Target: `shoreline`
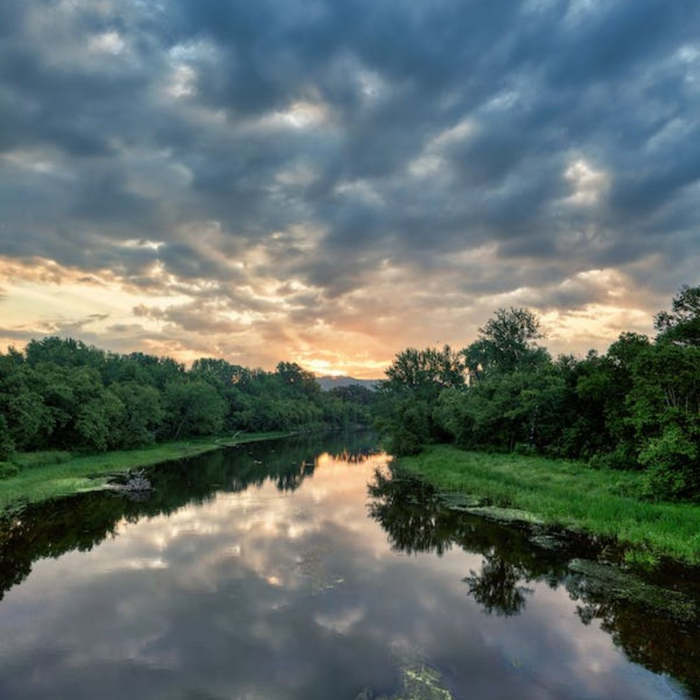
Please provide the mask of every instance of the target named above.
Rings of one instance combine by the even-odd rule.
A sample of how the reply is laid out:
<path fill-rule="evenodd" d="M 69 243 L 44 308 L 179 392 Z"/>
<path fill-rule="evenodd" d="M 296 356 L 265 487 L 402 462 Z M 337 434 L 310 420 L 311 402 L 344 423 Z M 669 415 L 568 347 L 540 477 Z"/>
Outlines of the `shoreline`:
<path fill-rule="evenodd" d="M 429 445 L 418 455 L 397 459 L 397 468 L 425 481 L 453 501 L 458 494 L 467 501 L 458 509 L 470 514 L 516 522 L 529 521 L 543 526 L 560 528 L 571 533 L 609 539 L 622 549 L 624 563 L 654 569 L 664 557 L 693 568 L 700 565 L 700 506 L 692 503 L 654 502 L 642 500 L 634 495 L 641 486 L 639 473 L 591 469 L 581 462 L 559 459 L 460 450 L 452 445 Z"/>
<path fill-rule="evenodd" d="M 20 470 L 17 474 L 0 480 L 0 518 L 20 511 L 24 506 L 85 492 L 109 490 L 109 480 L 116 475 L 127 473 L 134 469 L 149 467 L 169 461 L 192 457 L 216 450 L 248 443 L 279 439 L 297 434 L 294 430 L 258 433 L 243 433 L 232 436 L 214 436 L 159 443 L 148 447 L 84 455 L 86 454 L 53 451 L 38 453 L 22 453 L 16 456 L 12 462 Z"/>

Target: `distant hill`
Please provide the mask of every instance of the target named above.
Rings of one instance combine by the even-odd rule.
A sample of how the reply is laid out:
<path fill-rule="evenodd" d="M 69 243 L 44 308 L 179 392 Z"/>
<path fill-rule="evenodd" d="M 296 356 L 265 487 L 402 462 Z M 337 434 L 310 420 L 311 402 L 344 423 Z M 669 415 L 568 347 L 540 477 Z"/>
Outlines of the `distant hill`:
<path fill-rule="evenodd" d="M 374 390 L 376 388 L 376 384 L 382 380 L 376 379 L 358 379 L 347 376 L 323 376 L 319 377 L 315 377 L 323 390 L 329 390 L 338 387 L 342 387 L 354 385 L 358 385 L 363 386 L 370 390 Z"/>

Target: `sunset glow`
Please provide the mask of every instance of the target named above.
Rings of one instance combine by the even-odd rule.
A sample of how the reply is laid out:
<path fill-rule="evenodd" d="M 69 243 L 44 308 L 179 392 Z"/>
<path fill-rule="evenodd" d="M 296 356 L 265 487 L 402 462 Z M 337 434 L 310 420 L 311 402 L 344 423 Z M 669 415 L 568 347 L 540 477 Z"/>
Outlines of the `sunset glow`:
<path fill-rule="evenodd" d="M 187 363 L 200 356 L 218 356 L 239 364 L 271 368 L 280 360 L 295 361 L 318 374 L 378 378 L 397 351 L 409 345 L 468 345 L 496 307 L 526 306 L 540 315 L 552 353 L 604 350 L 623 329 L 652 334 L 652 316 L 683 283 L 696 284 L 699 265 L 697 233 L 700 49 L 687 16 L 626 3 L 520 2 L 496 24 L 479 4 L 453 10 L 391 3 L 376 13 L 321 4 L 313 11 L 296 1 L 248 6 L 217 2 L 125 3 L 101 2 L 11 3 L 0 12 L 0 23 L 12 30 L 0 79 L 4 122 L 0 144 L 0 345 L 22 347 L 29 339 L 52 335 L 75 337 L 110 350 L 167 354 Z M 595 37 L 615 47 L 638 11 L 654 37 L 632 39 L 600 66 Z M 442 27 L 440 43 L 422 29 Z M 15 71 L 25 53 L 32 67 Z"/>

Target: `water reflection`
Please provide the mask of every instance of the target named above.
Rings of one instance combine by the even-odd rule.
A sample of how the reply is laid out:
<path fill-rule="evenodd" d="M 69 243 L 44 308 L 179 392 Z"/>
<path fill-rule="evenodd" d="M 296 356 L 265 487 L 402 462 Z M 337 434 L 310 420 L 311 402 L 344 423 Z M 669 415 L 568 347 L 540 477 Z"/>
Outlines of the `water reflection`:
<path fill-rule="evenodd" d="M 301 437 L 290 440 L 277 441 L 272 445 L 264 443 L 253 443 L 192 458 L 168 463 L 149 470 L 149 479 L 155 489 L 147 494 L 118 494 L 88 493 L 28 508 L 20 517 L 0 520 L 0 601 L 6 591 L 22 581 L 29 574 L 34 560 L 50 557 L 55 558 L 73 550 L 88 551 L 108 537 L 116 535 L 117 522 L 136 523 L 143 517 L 172 514 L 186 504 L 205 504 L 218 492 L 239 493 L 272 481 L 278 490 L 293 492 L 303 483 L 304 479 L 313 475 L 319 451 L 319 437 Z M 359 463 L 376 452 L 375 439 L 371 434 L 355 433 L 351 436 L 335 435 L 324 438 L 322 445 L 339 460 L 349 463 Z"/>
<path fill-rule="evenodd" d="M 86 697 L 115 698 L 394 698 L 421 691 L 426 697 L 531 698 L 642 698 L 675 697 L 667 680 L 630 663 L 612 642 L 649 668 L 692 679 L 697 643 L 679 639 L 678 625 L 659 628 L 651 618 L 639 621 L 639 612 L 577 590 L 561 556 L 535 549 L 521 533 L 443 510 L 430 490 L 413 482 L 390 479 L 371 436 L 353 435 L 315 441 L 296 440 L 248 446 L 157 469 L 149 476 L 157 489 L 146 502 L 133 502 L 120 495 L 89 494 L 29 512 L 22 520 L 4 524 L 0 542 L 0 584 L 6 595 L 0 606 L 0 698 Z M 652 648 L 641 639 L 657 639 L 666 632 L 665 649 Z M 668 648 L 675 645 L 687 657 L 685 668 Z"/>
<path fill-rule="evenodd" d="M 501 615 L 508 616 L 517 615 L 525 608 L 526 593 L 533 593 L 534 589 L 520 585 L 521 580 L 526 579 L 526 573 L 519 567 L 511 564 L 495 554 L 487 554 L 484 558 L 479 575 L 473 571 L 463 580 L 467 585 L 469 593 L 474 599 L 481 604 L 487 613 L 495 612 Z"/>
<path fill-rule="evenodd" d="M 533 582 L 541 582 L 554 589 L 562 585 L 577 604 L 574 611 L 585 626 L 598 620 L 602 629 L 611 635 L 613 643 L 624 650 L 628 658 L 658 673 L 668 674 L 682 681 L 691 693 L 700 697 L 700 635 L 695 622 L 675 619 L 645 609 L 630 601 L 608 598 L 600 588 L 591 585 L 585 576 L 572 576 L 566 567 L 572 557 L 586 553 L 584 543 L 571 542 L 566 551 L 552 551 L 534 546 L 527 534 L 511 527 L 505 527 L 444 508 L 431 487 L 409 476 L 378 470 L 367 489 L 374 500 L 369 505 L 370 514 L 386 529 L 393 548 L 409 553 L 432 551 L 441 556 L 454 546 L 483 555 L 480 571 L 472 571 L 463 579 L 468 593 L 486 612 L 507 617 L 520 614 L 525 609 L 528 597 L 534 593 Z"/>

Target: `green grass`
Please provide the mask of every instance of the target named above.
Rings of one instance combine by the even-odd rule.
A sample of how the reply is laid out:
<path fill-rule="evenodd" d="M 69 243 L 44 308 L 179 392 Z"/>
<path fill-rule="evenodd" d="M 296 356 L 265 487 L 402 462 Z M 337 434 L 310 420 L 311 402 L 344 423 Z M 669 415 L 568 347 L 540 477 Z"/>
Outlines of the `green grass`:
<path fill-rule="evenodd" d="M 18 475 L 0 480 L 0 513 L 15 510 L 25 505 L 82 492 L 104 489 L 111 475 L 137 468 L 149 466 L 174 459 L 189 457 L 226 446 L 287 436 L 289 432 L 244 433 L 233 437 L 208 437 L 162 443 L 139 449 L 116 451 L 90 455 L 55 451 L 20 453 L 13 457 L 12 462 L 19 470 Z"/>
<path fill-rule="evenodd" d="M 641 478 L 639 473 L 607 470 L 595 470 L 580 462 L 507 454 L 497 454 L 460 450 L 450 445 L 433 445 L 417 456 L 401 458 L 400 466 L 421 477 L 442 491 L 457 491 L 487 498 L 495 505 L 526 510 L 548 523 L 607 537 L 614 537 L 628 548 L 626 558 L 631 562 L 653 561 L 656 557 L 667 556 L 692 565 L 700 565 L 700 506 L 688 503 L 656 503 L 640 500 Z"/>
<path fill-rule="evenodd" d="M 34 452 L 18 453 L 13 457 L 12 462 L 19 468 L 23 470 L 33 468 L 39 466 L 44 466 L 63 463 L 69 461 L 73 456 L 70 452 L 66 451 L 53 450 L 49 451 L 40 451 Z"/>

